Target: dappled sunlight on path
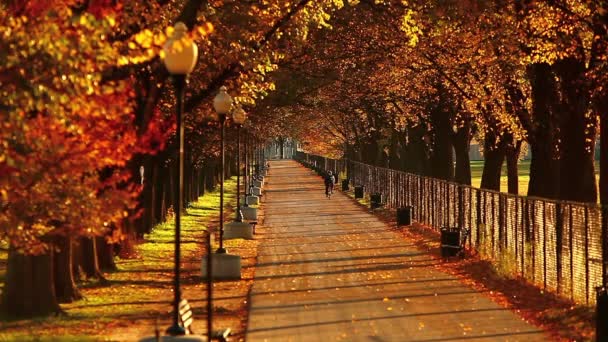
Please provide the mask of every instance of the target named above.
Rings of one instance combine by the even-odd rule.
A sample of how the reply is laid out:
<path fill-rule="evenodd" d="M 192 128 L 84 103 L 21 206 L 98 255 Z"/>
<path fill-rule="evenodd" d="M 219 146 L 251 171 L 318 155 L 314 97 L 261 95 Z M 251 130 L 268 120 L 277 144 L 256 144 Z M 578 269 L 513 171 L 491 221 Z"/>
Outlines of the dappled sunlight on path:
<path fill-rule="evenodd" d="M 251 293 L 251 304 L 247 341 L 445 341 L 462 340 L 545 341 L 549 338 L 536 327 L 527 323 L 510 311 L 493 302 L 484 294 L 464 285 L 455 277 L 435 269 L 437 261 L 398 234 L 339 191 L 330 199 L 325 198 L 322 179 L 293 161 L 271 161 L 271 172 L 267 178 L 265 198 L 265 229 L 256 234 L 260 244 L 254 284 Z"/>

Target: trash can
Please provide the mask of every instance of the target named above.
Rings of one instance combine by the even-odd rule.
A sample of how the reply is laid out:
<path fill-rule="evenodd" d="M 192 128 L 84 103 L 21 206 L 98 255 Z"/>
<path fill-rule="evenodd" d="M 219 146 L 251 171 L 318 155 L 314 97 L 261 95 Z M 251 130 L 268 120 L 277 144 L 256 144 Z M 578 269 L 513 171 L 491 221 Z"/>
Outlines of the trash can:
<path fill-rule="evenodd" d="M 440 231 L 441 253 L 442 257 L 445 258 L 457 255 L 460 250 L 461 231 L 460 227 L 442 227 Z"/>
<path fill-rule="evenodd" d="M 412 213 L 413 207 L 411 206 L 404 206 L 406 207 L 398 208 L 397 211 L 397 224 L 398 226 L 405 225 L 411 225 L 412 219 Z"/>
<path fill-rule="evenodd" d="M 349 179 L 346 179 L 342 180 L 342 191 L 348 191 L 349 189 Z"/>
<path fill-rule="evenodd" d="M 364 187 L 362 186 L 355 186 L 354 189 L 354 194 L 356 199 L 359 199 L 364 197 Z"/>
<path fill-rule="evenodd" d="M 382 194 L 380 193 L 374 193 L 370 195 L 370 205 L 371 209 L 373 209 L 380 208 L 382 205 Z"/>
<path fill-rule="evenodd" d="M 596 287 L 596 341 L 607 341 L 608 337 L 608 325 L 605 323 L 608 322 L 608 294 L 606 286 Z"/>

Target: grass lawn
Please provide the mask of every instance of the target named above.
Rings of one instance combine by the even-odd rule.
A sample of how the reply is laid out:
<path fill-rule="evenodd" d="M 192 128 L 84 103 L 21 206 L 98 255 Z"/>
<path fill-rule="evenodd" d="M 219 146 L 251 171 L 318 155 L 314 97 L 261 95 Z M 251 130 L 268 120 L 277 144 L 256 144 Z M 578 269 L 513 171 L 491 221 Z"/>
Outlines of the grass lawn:
<path fill-rule="evenodd" d="M 523 160 L 518 164 L 519 182 L 519 195 L 527 195 L 529 179 L 530 165 L 530 160 Z M 471 161 L 472 186 L 479 188 L 481 181 L 483 169 L 483 160 L 477 160 L 475 161 Z M 504 162 L 501 174 L 501 185 L 500 192 L 508 192 L 508 183 L 506 162 L 505 164 Z M 596 162 L 596 176 L 598 185 L 599 187 L 599 162 Z"/>
<path fill-rule="evenodd" d="M 519 176 L 519 195 L 526 195 L 528 190 L 529 176 L 530 160 L 525 160 L 520 162 L 518 166 Z M 479 188 L 481 183 L 482 176 L 483 170 L 483 163 L 482 159 L 477 161 L 470 161 L 471 166 L 472 186 Z M 508 192 L 508 183 L 506 163 L 504 163 L 502 168 L 501 175 L 501 192 Z"/>
<path fill-rule="evenodd" d="M 29 320 L 0 320 L 0 341 L 34 341 L 133 340 L 148 335 L 153 335 L 156 321 L 162 331 L 169 326 L 172 295 L 174 222 L 170 221 L 159 225 L 136 246 L 138 257 L 133 259 L 117 259 L 118 271 L 105 274 L 107 282 L 97 282 L 81 283 L 79 287 L 84 295 L 83 300 L 61 306 L 67 315 Z M 217 227 L 217 220 L 219 209 L 219 191 L 206 194 L 188 208 L 188 214 L 182 218 L 182 284 L 183 297 L 191 300 L 191 304 L 195 309 L 195 322 L 202 327 L 205 323 L 200 314 L 205 302 L 204 284 L 200 275 L 200 264 L 204 251 L 204 229 L 210 225 Z M 236 200 L 235 193 L 236 181 L 231 179 L 226 181 L 225 194 L 225 208 L 232 208 Z M 232 240 L 224 242 L 228 248 L 237 246 L 243 240 Z M 225 215 L 226 219 L 230 219 L 232 215 Z M 200 328 L 197 332 L 203 333 L 204 329 Z"/>

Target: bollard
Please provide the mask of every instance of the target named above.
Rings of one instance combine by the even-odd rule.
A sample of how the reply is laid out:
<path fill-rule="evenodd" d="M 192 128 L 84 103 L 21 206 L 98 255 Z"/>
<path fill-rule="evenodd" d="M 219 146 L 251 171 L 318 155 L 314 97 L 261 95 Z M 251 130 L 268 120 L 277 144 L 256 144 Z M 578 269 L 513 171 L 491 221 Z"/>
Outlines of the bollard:
<path fill-rule="evenodd" d="M 606 286 L 596 287 L 596 341 L 607 341 L 608 339 L 608 294 Z"/>
<path fill-rule="evenodd" d="M 461 229 L 458 227 L 451 227 L 453 228 L 446 227 L 442 227 L 440 231 L 441 250 L 441 254 L 443 258 L 445 258 L 457 255 L 460 249 Z"/>
<path fill-rule="evenodd" d="M 364 187 L 362 186 L 355 186 L 354 189 L 354 194 L 356 199 L 359 199 L 364 197 Z"/>
<path fill-rule="evenodd" d="M 406 207 L 398 208 L 397 211 L 397 224 L 398 226 L 405 225 L 411 225 L 412 219 L 412 215 L 413 207 L 411 206 L 404 206 Z"/>
<path fill-rule="evenodd" d="M 349 179 L 344 179 L 342 182 L 342 191 L 348 191 L 349 189 Z"/>
<path fill-rule="evenodd" d="M 370 195 L 370 208 L 373 209 L 380 208 L 382 205 L 382 194 L 380 193 L 375 193 Z"/>

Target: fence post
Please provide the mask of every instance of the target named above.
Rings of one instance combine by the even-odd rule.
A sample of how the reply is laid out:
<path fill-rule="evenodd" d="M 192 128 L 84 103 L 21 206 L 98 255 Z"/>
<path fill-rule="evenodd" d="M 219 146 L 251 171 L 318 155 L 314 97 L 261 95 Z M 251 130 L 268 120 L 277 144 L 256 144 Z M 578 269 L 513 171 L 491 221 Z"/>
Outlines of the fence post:
<path fill-rule="evenodd" d="M 601 210 L 601 237 L 602 259 L 602 286 L 606 286 L 608 279 L 607 269 L 608 257 L 608 205 L 602 205 Z"/>
<path fill-rule="evenodd" d="M 464 212 L 463 187 L 460 185 L 458 185 L 458 225 L 461 229 L 464 228 L 464 217 L 465 213 Z"/>
<path fill-rule="evenodd" d="M 518 241 L 519 235 L 520 223 L 518 219 L 519 213 L 519 197 L 515 197 L 515 220 L 514 225 L 515 223 L 514 235 L 515 257 L 515 262 L 517 263 L 519 259 L 519 255 L 521 251 L 519 249 L 519 239 Z"/>
<path fill-rule="evenodd" d="M 481 216 L 481 192 L 479 189 L 475 189 L 476 195 L 476 208 L 477 214 L 476 221 L 477 219 L 476 232 L 476 245 L 479 250 L 480 247 L 481 240 L 480 233 L 480 228 L 482 223 Z"/>
<path fill-rule="evenodd" d="M 525 262 L 526 250 L 525 246 L 526 240 L 529 230 L 529 222 L 527 219 L 527 212 L 528 202 L 525 198 L 521 198 L 522 224 L 522 234 L 521 241 L 522 239 L 521 252 L 521 263 L 522 277 L 525 277 Z"/>
<path fill-rule="evenodd" d="M 495 239 L 495 224 L 494 226 L 496 210 L 495 199 L 494 193 L 490 193 L 491 201 L 491 214 L 492 212 L 491 219 L 490 227 L 491 243 L 491 253 L 492 257 L 495 257 L 496 242 Z M 489 193 L 485 192 L 484 197 Z"/>
<path fill-rule="evenodd" d="M 472 216 L 473 214 L 473 210 L 472 206 L 473 198 L 473 190 L 471 187 L 467 186 L 469 197 L 469 205 L 467 206 L 469 215 L 468 214 L 469 218 L 468 222 L 470 226 L 469 228 L 471 231 L 472 233 L 473 226 L 472 228 L 473 223 L 474 225 Z M 469 246 L 471 249 L 472 245 L 472 238 L 469 238 Z"/>
<path fill-rule="evenodd" d="M 547 230 L 546 218 L 547 214 L 546 205 L 546 201 L 542 201 L 543 207 L 543 285 L 545 290 L 547 287 L 547 234 L 546 230 Z"/>
<path fill-rule="evenodd" d="M 498 196 L 498 222 L 499 220 L 498 229 L 498 245 L 499 253 L 504 249 L 506 249 L 506 235 L 504 209 L 504 195 L 500 194 Z"/>
<path fill-rule="evenodd" d="M 450 189 L 449 182 L 448 184 L 446 180 L 441 182 L 444 184 L 445 192 L 445 202 L 444 207 L 446 208 L 445 219 L 444 217 L 445 226 L 447 227 L 451 227 L 451 222 L 450 218 L 451 214 L 450 201 Z"/>
<path fill-rule="evenodd" d="M 535 234 L 536 234 L 535 229 L 536 225 L 535 222 L 532 222 L 531 227 L 531 231 L 532 249 L 532 281 L 535 282 L 536 280 L 536 248 L 537 240 Z M 536 213 L 536 200 L 532 200 L 532 213 L 535 217 Z M 527 215 L 527 219 L 529 223 L 529 215 Z"/>
<path fill-rule="evenodd" d="M 557 202 L 555 207 L 556 215 L 555 219 L 556 233 L 556 258 L 557 286 L 557 291 L 560 295 L 562 291 L 562 251 L 563 229 L 563 225 L 562 206 L 561 202 Z"/>
<path fill-rule="evenodd" d="M 589 207 L 585 206 L 584 215 L 585 239 L 585 285 L 586 303 L 589 304 L 589 235 L 589 226 L 588 228 L 589 216 L 588 208 Z"/>
<path fill-rule="evenodd" d="M 605 323 L 608 316 L 608 294 L 606 288 L 606 263 L 608 260 L 608 248 L 606 238 L 607 240 L 608 226 L 608 207 L 604 204 L 601 208 L 601 224 L 602 228 L 601 233 L 602 259 L 602 285 L 596 289 L 596 341 L 605 341 L 608 337 L 608 327 Z"/>
<path fill-rule="evenodd" d="M 574 299 L 574 264 L 573 241 L 573 215 L 572 204 L 569 204 L 569 242 L 570 264 L 570 290 L 571 294 L 570 295 L 571 299 Z"/>

